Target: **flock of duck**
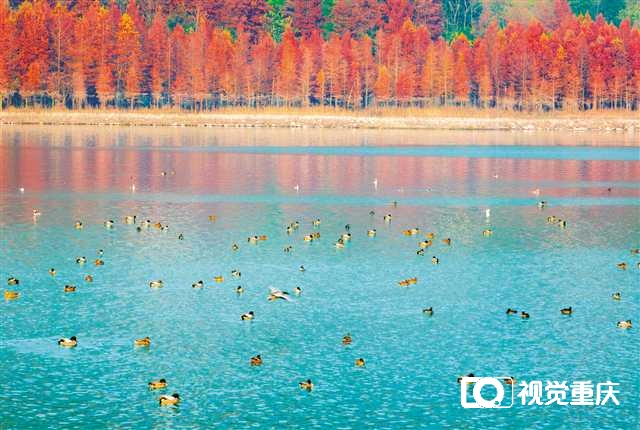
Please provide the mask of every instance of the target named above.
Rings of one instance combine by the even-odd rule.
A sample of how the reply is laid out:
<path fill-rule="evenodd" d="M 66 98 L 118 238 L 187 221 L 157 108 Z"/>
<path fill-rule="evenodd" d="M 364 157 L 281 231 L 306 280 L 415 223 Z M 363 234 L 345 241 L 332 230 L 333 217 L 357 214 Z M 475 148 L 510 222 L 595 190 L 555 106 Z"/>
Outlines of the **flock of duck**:
<path fill-rule="evenodd" d="M 424 255 L 426 249 L 432 247 L 436 234 L 428 231 L 418 243 L 417 255 Z M 290 293 L 276 288 L 270 288 L 266 300 L 273 301 L 279 300 L 291 301 Z M 178 393 L 160 395 L 157 402 L 161 406 L 179 405 L 181 399 Z M 334 244 L 336 248 L 341 249 L 352 239 L 351 226 L 348 224 L 344 226 L 345 232 L 340 235 Z M 154 228 L 165 231 L 169 229 L 167 224 L 145 220 L 136 226 L 137 231 L 150 228 Z M 75 335 L 68 338 L 61 338 L 56 342 L 61 348 L 76 348 L 79 342 Z M 148 382 L 149 390 L 163 390 L 169 386 L 165 378 Z M 550 215 L 546 223 L 567 229 L 567 221 Z M 151 338 L 148 336 L 134 340 L 134 346 L 143 348 L 151 346 Z M 5 289 L 4 296 L 5 301 L 15 300 L 20 297 L 20 291 Z M 247 238 L 249 244 L 256 245 L 269 239 L 266 235 L 254 235 Z M 519 311 L 509 307 L 506 311 L 507 315 L 519 315 L 523 319 L 530 319 L 530 314 L 523 310 Z M 398 287 L 408 287 L 418 282 L 418 277 L 411 277 L 397 282 Z M 314 385 L 310 378 L 299 382 L 300 389 L 312 392 Z M 404 236 L 417 236 L 421 234 L 419 226 L 401 231 Z M 315 231 L 303 236 L 303 241 L 309 242 L 320 239 L 320 232 Z M 300 228 L 300 222 L 294 221 L 285 227 L 286 234 L 291 234 Z M 261 366 L 264 361 L 259 353 L 249 359 L 250 366 Z M 137 215 L 126 215 L 123 219 L 123 223 L 129 225 L 137 225 Z M 616 323 L 618 328 L 627 329 L 632 328 L 632 320 L 623 320 Z M 149 287 L 153 289 L 164 288 L 162 279 L 149 281 Z M 255 317 L 254 311 L 249 311 L 239 316 L 242 321 L 252 321 Z M 98 250 L 98 257 L 93 262 L 95 266 L 104 266 L 103 250 Z M 350 333 L 342 337 L 342 345 L 349 346 L 354 341 Z M 8 286 L 17 287 L 21 282 L 15 277 L 11 276 L 7 280 Z M 559 310 L 562 315 L 571 316 L 574 309 L 570 306 Z M 422 313 L 428 316 L 434 316 L 434 307 L 422 308 Z M 116 224 L 114 220 L 106 220 L 103 224 L 106 229 L 112 229 Z M 65 285 L 63 292 L 72 293 L 76 291 L 76 285 Z M 356 358 L 355 367 L 365 367 L 365 358 Z M 87 257 L 80 256 L 74 261 L 79 265 L 86 265 Z M 198 280 L 192 284 L 192 288 L 204 288 L 204 280 Z M 446 246 L 452 246 L 452 238 L 446 237 L 439 241 Z M 315 219 L 310 223 L 314 229 L 320 227 L 321 219 Z M 494 231 L 486 229 L 482 231 L 482 237 L 491 237 Z M 73 224 L 78 231 L 84 228 L 83 222 L 78 220 Z M 612 294 L 612 299 L 618 301 L 623 298 L 619 291 Z M 391 223 L 393 215 L 387 214 L 383 216 L 384 223 Z M 367 237 L 375 237 L 378 232 L 374 229 L 368 229 Z M 241 278 L 240 270 L 233 270 L 230 275 L 234 278 Z M 628 265 L 625 261 L 616 265 L 621 270 L 627 270 Z M 32 213 L 35 221 L 42 214 L 35 208 Z M 224 282 L 224 276 L 220 275 L 213 278 L 216 283 Z M 439 264 L 439 258 L 435 255 L 430 259 L 433 265 Z M 48 272 L 50 276 L 55 277 L 57 273 L 56 268 L 50 268 Z M 301 287 L 295 287 L 294 294 L 299 297 L 302 293 Z M 537 204 L 540 210 L 548 205 L 544 200 Z M 87 282 L 93 282 L 93 276 L 88 274 L 83 278 Z M 289 245 L 283 249 L 284 253 L 293 251 L 293 246 Z M 239 245 L 234 242 L 231 247 L 232 251 L 238 251 Z M 207 217 L 212 223 L 218 219 L 214 214 Z M 235 292 L 240 295 L 245 290 L 239 285 Z M 640 254 L 640 249 L 632 249 L 631 254 Z M 512 383 L 516 380 L 512 378 L 504 383 Z M 299 270 L 305 272 L 304 266 L 300 266 Z M 183 240 L 184 236 L 179 234 L 178 239 Z M 392 202 L 393 207 L 397 207 L 397 202 Z M 370 215 L 376 215 L 371 210 Z M 636 266 L 640 268 L 640 261 Z"/>

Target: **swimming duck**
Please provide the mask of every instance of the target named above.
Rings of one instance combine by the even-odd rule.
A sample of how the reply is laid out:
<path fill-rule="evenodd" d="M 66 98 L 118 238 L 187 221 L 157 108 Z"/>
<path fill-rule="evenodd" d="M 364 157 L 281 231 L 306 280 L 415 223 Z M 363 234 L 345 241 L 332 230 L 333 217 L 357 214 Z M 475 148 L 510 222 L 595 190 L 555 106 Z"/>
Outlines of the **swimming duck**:
<path fill-rule="evenodd" d="M 254 318 L 254 312 L 252 311 L 250 311 L 242 315 L 241 316 L 241 320 L 244 321 L 253 320 Z"/>
<path fill-rule="evenodd" d="M 558 226 L 562 228 L 566 228 L 567 226 L 567 221 L 565 220 L 558 220 Z"/>
<path fill-rule="evenodd" d="M 94 262 L 95 266 L 102 266 L 104 265 L 104 261 L 101 259 L 96 259 Z"/>
<path fill-rule="evenodd" d="M 204 282 L 201 280 L 198 281 L 192 284 L 192 288 L 203 288 L 204 286 Z"/>
<path fill-rule="evenodd" d="M 80 221 L 76 221 L 74 224 L 74 228 L 78 230 L 83 229 L 83 223 Z"/>
<path fill-rule="evenodd" d="M 428 307 L 430 308 L 424 308 L 422 312 L 427 315 L 432 316 L 434 312 L 432 307 Z"/>
<path fill-rule="evenodd" d="M 149 287 L 152 288 L 163 288 L 164 286 L 163 281 L 161 280 L 154 280 L 149 283 Z"/>
<path fill-rule="evenodd" d="M 286 253 L 289 253 L 293 251 L 293 246 L 291 245 L 289 245 L 287 246 L 282 250 Z"/>
<path fill-rule="evenodd" d="M 613 299 L 618 301 L 621 300 L 621 293 L 619 292 L 615 292 L 612 296 Z"/>
<path fill-rule="evenodd" d="M 236 251 L 240 248 L 239 247 L 238 245 L 234 243 L 232 246 L 232 251 Z"/>
<path fill-rule="evenodd" d="M 470 373 L 465 376 L 457 378 L 457 381 L 460 385 L 462 382 L 463 378 L 468 377 L 472 378 L 475 377 L 474 373 Z M 472 382 L 467 382 L 470 384 L 472 384 Z"/>
<path fill-rule="evenodd" d="M 632 322 L 631 320 L 627 320 L 625 321 L 620 321 L 617 323 L 617 327 L 619 328 L 628 329 L 632 328 Z"/>
<path fill-rule="evenodd" d="M 572 313 L 572 307 L 567 307 L 569 308 L 564 308 L 560 310 L 561 314 L 564 315 L 571 315 Z"/>
<path fill-rule="evenodd" d="M 5 290 L 4 293 L 4 299 L 7 300 L 13 300 L 18 298 L 19 296 L 19 292 L 15 291 Z"/>
<path fill-rule="evenodd" d="M 36 218 L 34 217 L 38 217 L 42 214 L 41 213 L 39 210 L 35 209 L 33 209 L 32 212 L 33 217 Z"/>
<path fill-rule="evenodd" d="M 352 237 L 350 233 L 345 233 L 341 235 L 341 238 L 345 241 L 350 241 Z"/>
<path fill-rule="evenodd" d="M 184 240 L 184 236 L 181 232 L 178 236 L 178 240 Z"/>
<path fill-rule="evenodd" d="M 103 224 L 105 228 L 109 229 L 113 228 L 114 224 L 115 224 L 113 220 L 105 220 Z"/>
<path fill-rule="evenodd" d="M 377 233 L 376 229 L 370 229 L 367 231 L 367 235 L 370 237 L 375 237 Z"/>
<path fill-rule="evenodd" d="M 420 229 L 417 227 L 409 229 L 403 231 L 403 234 L 407 236 L 411 236 L 416 235 L 419 233 Z"/>
<path fill-rule="evenodd" d="M 76 263 L 81 265 L 86 263 L 86 257 L 82 256 L 76 258 Z"/>
<path fill-rule="evenodd" d="M 153 224 L 153 227 L 157 229 L 162 230 L 163 228 L 163 226 L 161 222 L 157 222 Z"/>
<path fill-rule="evenodd" d="M 546 207 L 547 203 L 546 201 L 539 201 L 537 205 L 539 209 L 542 209 Z"/>
<path fill-rule="evenodd" d="M 135 215 L 126 215 L 124 218 L 124 223 L 127 224 L 135 224 L 137 216 Z"/>
<path fill-rule="evenodd" d="M 321 223 L 320 219 L 317 219 L 312 221 L 312 225 L 313 227 L 317 227 L 320 226 Z"/>
<path fill-rule="evenodd" d="M 343 249 L 345 247 L 344 240 L 341 238 L 340 238 L 336 241 L 335 245 L 335 248 L 339 249 Z"/>
<path fill-rule="evenodd" d="M 252 244 L 257 244 L 259 240 L 258 236 L 251 236 L 247 238 L 247 241 Z"/>
<path fill-rule="evenodd" d="M 76 290 L 76 286 L 70 285 L 65 285 L 64 288 L 64 292 L 75 292 Z"/>
<path fill-rule="evenodd" d="M 291 234 L 292 234 L 294 230 L 293 227 L 289 226 L 287 226 L 286 229 L 286 233 L 290 235 Z"/>
<path fill-rule="evenodd" d="M 506 312 L 507 315 L 514 315 L 518 313 L 518 311 L 514 309 L 510 308 L 508 308 Z"/>
<path fill-rule="evenodd" d="M 167 381 L 163 378 L 161 378 L 161 379 L 149 382 L 147 387 L 151 390 L 162 389 L 166 388 L 168 386 Z"/>
<path fill-rule="evenodd" d="M 214 277 L 214 281 L 217 283 L 222 283 L 224 281 L 224 277 L 221 275 Z"/>
<path fill-rule="evenodd" d="M 180 401 L 180 397 L 178 393 L 175 393 L 171 395 L 163 395 L 159 397 L 159 405 L 162 406 L 170 406 L 179 404 Z"/>
<path fill-rule="evenodd" d="M 263 361 L 260 354 L 257 355 L 251 358 L 250 363 L 251 366 L 259 366 L 263 364 Z"/>
<path fill-rule="evenodd" d="M 451 245 L 451 239 L 449 238 L 445 238 L 444 240 L 443 238 L 441 242 L 446 245 Z"/>
<path fill-rule="evenodd" d="M 424 249 L 420 249 L 416 251 L 416 254 L 422 256 L 426 253 L 425 252 Z"/>
<path fill-rule="evenodd" d="M 433 256 L 431 260 L 433 265 L 438 264 L 439 264 L 439 259 L 435 256 Z"/>
<path fill-rule="evenodd" d="M 493 233 L 491 229 L 487 229 L 482 231 L 483 235 L 483 236 L 488 237 L 492 235 Z"/>
<path fill-rule="evenodd" d="M 236 292 L 239 296 L 240 295 L 244 292 L 244 290 L 242 286 L 237 286 L 236 288 Z"/>
<path fill-rule="evenodd" d="M 85 276 L 84 279 L 87 282 L 93 282 L 93 278 L 92 275 L 89 274 Z"/>
<path fill-rule="evenodd" d="M 425 237 L 430 240 L 431 240 L 435 238 L 435 233 L 431 232 L 427 233 L 426 232 Z"/>
<path fill-rule="evenodd" d="M 344 227 L 347 232 L 351 231 L 350 230 L 350 224 L 346 224 Z"/>
<path fill-rule="evenodd" d="M 618 262 L 617 267 L 622 270 L 626 270 L 627 268 L 627 263 L 625 262 L 621 262 L 623 263 L 619 263 Z"/>
<path fill-rule="evenodd" d="M 300 273 L 301 272 L 305 272 L 306 270 L 304 266 L 302 264 L 299 268 Z"/>
<path fill-rule="evenodd" d="M 312 379 L 308 379 L 305 381 L 299 382 L 299 387 L 307 391 L 312 391 L 314 387 L 314 385 L 311 380 Z"/>
<path fill-rule="evenodd" d="M 391 214 L 388 214 L 383 216 L 383 221 L 386 222 L 391 222 L 392 216 Z"/>
<path fill-rule="evenodd" d="M 239 270 L 235 269 L 231 271 L 231 275 L 236 278 L 241 277 L 241 272 Z"/>
<path fill-rule="evenodd" d="M 346 346 L 346 345 L 350 345 L 352 342 L 352 336 L 348 333 L 349 334 L 344 335 L 342 339 L 342 344 Z"/>
<path fill-rule="evenodd" d="M 529 319 L 530 317 L 529 313 L 528 313 L 524 311 L 522 311 L 521 314 L 521 318 L 524 319 Z"/>
<path fill-rule="evenodd" d="M 150 338 L 151 337 L 147 336 L 146 337 L 134 340 L 134 345 L 136 346 L 140 346 L 149 347 L 151 342 Z"/>
<path fill-rule="evenodd" d="M 97 251 L 97 255 L 99 256 L 103 256 L 104 252 L 103 249 L 98 249 Z"/>
<path fill-rule="evenodd" d="M 303 236 L 303 240 L 306 242 L 310 242 L 313 241 L 313 236 L 310 234 Z"/>
<path fill-rule="evenodd" d="M 355 366 L 358 367 L 365 367 L 365 360 L 362 358 L 357 358 L 355 361 Z"/>
<path fill-rule="evenodd" d="M 217 218 L 216 215 L 209 215 L 208 218 L 209 221 L 214 222 L 218 219 Z"/>
<path fill-rule="evenodd" d="M 421 249 L 425 249 L 431 246 L 432 244 L 432 240 L 426 240 L 428 241 L 423 241 L 419 242 L 419 246 Z"/>
<path fill-rule="evenodd" d="M 51 276 L 56 276 L 56 272 L 57 273 L 55 269 L 54 268 L 50 268 L 48 272 Z"/>
<path fill-rule="evenodd" d="M 321 236 L 320 232 L 314 232 L 312 234 L 311 232 L 311 236 L 313 237 L 314 241 L 315 239 L 319 239 Z"/>
<path fill-rule="evenodd" d="M 150 228 L 152 224 L 151 220 L 150 220 L 146 219 L 148 220 L 143 221 L 141 225 L 146 228 Z"/>
<path fill-rule="evenodd" d="M 270 288 L 270 292 L 267 298 L 268 298 L 269 301 L 274 301 L 278 299 L 281 299 L 287 301 L 291 301 L 290 297 L 288 292 L 284 291 L 274 288 Z"/>
<path fill-rule="evenodd" d="M 295 286 L 294 293 L 296 296 L 300 296 L 302 294 L 302 290 L 298 285 L 296 288 Z"/>
<path fill-rule="evenodd" d="M 547 223 L 551 224 L 555 223 L 557 218 L 554 216 L 548 216 L 547 219 Z"/>
<path fill-rule="evenodd" d="M 17 278 L 13 277 L 9 277 L 7 281 L 7 283 L 9 286 L 18 285 L 20 282 Z"/>
<path fill-rule="evenodd" d="M 77 340 L 76 336 L 73 336 L 69 338 L 61 338 L 57 341 L 58 345 L 62 346 L 63 347 L 69 347 L 69 348 L 78 346 L 77 345 Z"/>

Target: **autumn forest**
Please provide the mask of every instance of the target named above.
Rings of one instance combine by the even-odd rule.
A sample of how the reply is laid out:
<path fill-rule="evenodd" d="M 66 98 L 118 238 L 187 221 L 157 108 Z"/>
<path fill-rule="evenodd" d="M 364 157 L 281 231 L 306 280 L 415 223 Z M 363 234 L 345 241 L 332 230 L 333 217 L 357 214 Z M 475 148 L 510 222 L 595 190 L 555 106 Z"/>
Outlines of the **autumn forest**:
<path fill-rule="evenodd" d="M 0 93 L 2 109 L 24 107 L 126 109 L 171 108 L 200 111 L 232 106 L 262 107 L 269 106 L 301 107 L 320 106 L 359 109 L 374 107 L 465 107 L 537 112 L 613 109 L 632 110 L 640 109 L 640 32 L 637 21 L 620 15 L 606 16 L 606 11 L 575 11 L 567 0 L 539 1 L 536 10 L 518 9 L 495 11 L 496 1 L 408 0 L 231 0 L 211 1 L 150 0 L 107 2 L 83 0 L 61 2 L 38 0 L 21 2 L 0 0 Z"/>

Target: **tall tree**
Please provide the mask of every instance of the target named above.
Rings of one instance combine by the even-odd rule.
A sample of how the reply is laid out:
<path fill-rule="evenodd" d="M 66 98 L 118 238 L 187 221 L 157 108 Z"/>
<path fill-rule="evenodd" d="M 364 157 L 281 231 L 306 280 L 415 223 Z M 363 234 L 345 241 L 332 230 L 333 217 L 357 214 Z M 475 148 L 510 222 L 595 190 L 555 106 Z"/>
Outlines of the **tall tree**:
<path fill-rule="evenodd" d="M 0 37 L 0 110 L 4 109 L 5 100 L 11 89 L 13 80 L 12 61 L 15 57 L 15 29 L 14 22 L 11 18 L 11 14 L 7 0 L 0 0 L 0 33 L 3 37 Z"/>
<path fill-rule="evenodd" d="M 140 49 L 140 37 L 133 20 L 126 12 L 120 18 L 118 30 L 116 37 L 116 73 L 119 91 L 122 92 L 124 97 L 128 99 L 130 108 L 132 107 L 140 90 L 140 83 L 142 74 L 139 59 L 141 54 Z"/>

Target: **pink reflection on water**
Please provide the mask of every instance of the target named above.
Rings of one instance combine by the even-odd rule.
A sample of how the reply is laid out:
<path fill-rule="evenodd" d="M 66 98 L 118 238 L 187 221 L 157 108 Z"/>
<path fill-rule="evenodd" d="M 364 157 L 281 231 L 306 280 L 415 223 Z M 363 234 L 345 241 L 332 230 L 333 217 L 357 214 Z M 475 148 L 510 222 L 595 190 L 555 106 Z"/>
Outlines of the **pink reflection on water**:
<path fill-rule="evenodd" d="M 302 193 L 319 192 L 352 195 L 402 193 L 422 193 L 429 189 L 440 194 L 463 196 L 476 194 L 532 197 L 531 190 L 539 188 L 543 196 L 639 196 L 638 187 L 614 187 L 609 193 L 606 185 L 598 183 L 635 182 L 640 181 L 640 161 L 586 161 L 568 160 L 420 157 L 391 155 L 385 156 L 234 153 L 122 148 L 116 149 L 92 148 L 54 148 L 46 146 L 0 146 L 0 191 L 14 192 L 23 187 L 32 192 L 62 191 L 85 192 L 129 192 L 133 177 L 138 192 L 178 192 L 200 194 L 250 194 L 271 193 L 296 194 L 294 187 L 299 183 Z M 379 185 L 377 192 L 373 186 L 374 177 L 378 179 Z"/>

